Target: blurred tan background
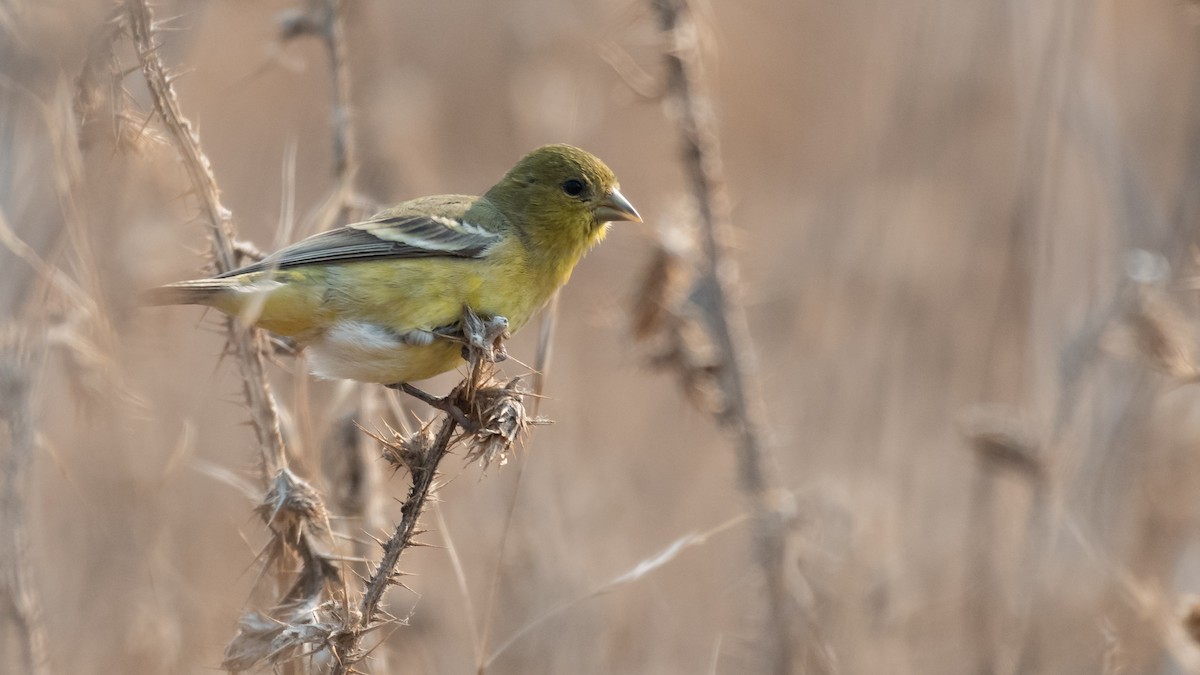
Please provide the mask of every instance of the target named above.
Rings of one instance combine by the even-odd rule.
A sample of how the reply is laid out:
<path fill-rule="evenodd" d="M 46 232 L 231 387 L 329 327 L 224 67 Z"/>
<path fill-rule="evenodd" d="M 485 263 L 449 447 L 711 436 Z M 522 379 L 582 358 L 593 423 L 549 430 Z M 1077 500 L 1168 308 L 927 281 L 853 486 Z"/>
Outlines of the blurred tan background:
<path fill-rule="evenodd" d="M 1189 285 L 1200 209 L 1200 38 L 1195 7 L 1179 0 L 994 2 L 753 0 L 699 3 L 751 328 L 780 480 L 797 498 L 791 567 L 804 615 L 803 673 L 1200 673 L 1200 655 L 1182 621 L 1199 584 L 1200 408 L 1189 378 L 1197 300 Z M 442 548 L 407 551 L 400 567 L 414 575 L 389 599 L 391 612 L 410 621 L 386 638 L 390 672 L 463 673 L 476 670 L 472 618 L 494 647 L 531 621 L 625 572 L 686 534 L 706 531 L 745 511 L 729 441 L 678 393 L 672 376 L 650 371 L 630 335 L 628 313 L 659 223 L 688 221 L 675 129 L 656 98 L 662 46 L 651 12 L 641 3 L 525 0 L 510 3 L 349 1 L 344 9 L 362 195 L 381 204 L 437 192 L 482 192 L 532 146 L 563 140 L 592 150 L 612 166 L 648 225 L 619 224 L 581 266 L 563 295 L 544 412 L 556 424 L 535 429 L 526 453 L 488 472 L 451 457 L 427 542 L 452 540 L 464 567 L 466 597 Z M 0 210 L 15 235 L 96 299 L 116 341 L 6 248 L 0 251 L 0 322 L 46 348 L 31 400 L 39 436 L 26 507 L 32 586 L 39 595 L 52 672 L 209 672 L 217 668 L 255 583 L 263 527 L 240 491 L 198 467 L 223 467 L 253 483 L 256 454 L 231 358 L 222 360 L 223 336 L 198 308 L 137 309 L 136 290 L 200 274 L 206 242 L 181 170 L 153 122 L 138 136 L 149 102 L 138 71 L 123 79 L 143 115 L 118 126 L 102 103 L 75 130 L 74 83 L 113 6 L 104 1 L 0 1 Z M 272 249 L 283 211 L 294 207 L 297 238 L 332 187 L 328 70 L 319 40 L 280 41 L 276 15 L 294 5 L 284 0 L 163 1 L 165 63 L 186 72 L 175 84 L 244 238 Z M 584 601 L 536 627 L 496 659 L 487 673 L 747 673 L 763 668 L 761 594 L 745 524 L 719 533 L 637 581 Z M 294 378 L 295 361 L 283 358 L 272 377 L 293 418 L 301 471 L 321 485 L 319 450 L 355 401 L 339 384 Z M 395 476 L 378 488 L 388 527 L 407 483 Z M 528 329 L 509 349 L 531 363 L 537 331 Z M 0 613 L 0 653 L 15 654 L 16 630 Z M 127 40 L 120 40 L 116 68 L 137 66 Z M 485 616 L 497 566 L 495 608 Z"/>

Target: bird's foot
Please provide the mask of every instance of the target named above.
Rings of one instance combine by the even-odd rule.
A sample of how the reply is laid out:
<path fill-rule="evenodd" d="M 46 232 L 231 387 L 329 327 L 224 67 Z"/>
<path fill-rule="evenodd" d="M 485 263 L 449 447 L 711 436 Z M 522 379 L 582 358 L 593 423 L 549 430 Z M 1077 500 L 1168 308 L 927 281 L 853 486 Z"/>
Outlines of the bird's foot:
<path fill-rule="evenodd" d="M 465 430 L 472 433 L 478 429 L 478 425 L 469 419 L 463 411 L 448 397 L 436 397 L 408 383 L 397 383 L 385 385 L 389 388 L 402 391 L 434 408 L 448 414 Z"/>
<path fill-rule="evenodd" d="M 462 355 L 465 360 L 472 361 L 472 353 L 486 361 L 494 363 L 505 361 L 508 357 L 504 342 L 510 335 L 508 331 L 509 323 L 508 318 L 501 316 L 493 316 L 485 319 L 478 316 L 468 307 L 464 306 L 462 321 L 454 325 L 434 330 L 437 335 L 463 343 Z"/>
<path fill-rule="evenodd" d="M 487 319 L 483 319 L 464 307 L 464 334 L 466 341 L 463 350 L 463 357 L 470 361 L 472 352 L 478 353 L 487 361 L 494 363 L 506 360 L 508 356 L 504 341 L 511 335 L 508 331 L 509 323 L 508 318 L 501 316 L 494 316 Z"/>

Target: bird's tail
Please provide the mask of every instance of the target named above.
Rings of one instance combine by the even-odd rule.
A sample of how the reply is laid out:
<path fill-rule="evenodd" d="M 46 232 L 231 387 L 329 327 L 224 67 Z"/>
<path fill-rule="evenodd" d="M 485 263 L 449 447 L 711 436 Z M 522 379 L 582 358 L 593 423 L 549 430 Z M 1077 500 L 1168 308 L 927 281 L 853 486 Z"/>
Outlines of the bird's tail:
<path fill-rule="evenodd" d="M 176 282 L 144 291 L 141 296 L 141 304 L 151 306 L 176 305 L 204 305 L 213 306 L 219 297 L 230 288 L 227 280 L 215 279 L 201 279 L 188 281 Z"/>

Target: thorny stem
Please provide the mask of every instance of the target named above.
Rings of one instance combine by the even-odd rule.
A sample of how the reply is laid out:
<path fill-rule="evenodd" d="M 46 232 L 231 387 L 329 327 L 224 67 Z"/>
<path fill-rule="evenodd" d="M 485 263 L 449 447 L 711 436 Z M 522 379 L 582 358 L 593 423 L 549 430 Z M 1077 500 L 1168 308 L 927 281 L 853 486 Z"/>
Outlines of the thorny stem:
<path fill-rule="evenodd" d="M 415 545 L 414 539 L 420 532 L 418 528 L 419 519 L 435 486 L 439 466 L 454 445 L 459 424 L 453 415 L 444 414 L 438 431 L 431 444 L 408 468 L 412 478 L 412 484 L 401 508 L 402 519 L 383 546 L 384 552 L 374 572 L 368 581 L 359 608 L 358 622 L 340 635 L 340 640 L 336 647 L 338 661 L 332 675 L 346 675 L 363 656 L 360 647 L 363 636 L 376 626 L 376 620 L 385 592 L 389 586 L 395 583 L 396 568 L 403 551 Z M 476 351 L 472 349 L 470 374 L 450 395 L 450 401 L 464 409 L 469 409 L 474 393 L 487 378 L 489 367 Z"/>
<path fill-rule="evenodd" d="M 334 129 L 333 143 L 335 176 L 341 186 L 347 187 L 357 166 L 354 128 L 352 122 L 350 83 L 343 23 L 339 9 L 342 0 L 323 0 L 322 34 L 330 60 L 330 73 L 332 122 Z M 343 198 L 343 218 L 347 206 Z"/>
<path fill-rule="evenodd" d="M 181 111 L 171 81 L 158 54 L 161 44 L 154 39 L 152 14 L 145 0 L 127 0 L 127 7 L 133 40 L 154 107 L 181 158 L 196 197 L 206 218 L 212 243 L 212 256 L 219 272 L 228 271 L 236 268 L 237 258 L 232 215 L 220 202 L 220 193 L 208 159 L 200 147 L 198 135 Z M 278 413 L 266 374 L 262 352 L 254 331 L 239 331 L 231 318 L 228 322 L 229 341 L 238 362 L 251 415 L 251 419 L 262 455 L 264 482 L 287 467 L 286 450 L 281 431 Z"/>
<path fill-rule="evenodd" d="M 767 466 L 769 456 L 763 441 L 763 410 L 751 383 L 752 359 L 747 321 L 740 303 L 731 297 L 737 282 L 737 265 L 728 252 L 732 229 L 722 173 L 719 145 L 712 111 L 704 90 L 704 75 L 696 26 L 687 0 L 650 0 L 669 45 L 664 54 L 667 76 L 668 103 L 681 135 L 683 163 L 699 213 L 702 230 L 703 259 L 699 287 L 705 317 L 723 360 L 719 377 L 725 403 L 720 418 L 736 435 L 740 487 L 751 501 L 755 524 L 754 532 L 757 557 L 765 577 L 772 643 L 770 654 L 773 671 L 782 675 L 795 672 L 793 599 L 785 576 L 786 526 L 783 513 L 770 503 L 775 482 Z"/>
<path fill-rule="evenodd" d="M 361 627 L 370 627 L 377 613 L 385 590 L 391 583 L 401 553 L 413 543 L 419 517 L 423 511 L 437 474 L 438 465 L 451 448 L 454 433 L 459 423 L 451 416 L 446 414 L 425 461 L 419 466 L 413 468 L 412 485 L 401 510 L 401 522 L 384 546 L 384 553 L 375 571 L 368 582 L 360 607 Z"/>

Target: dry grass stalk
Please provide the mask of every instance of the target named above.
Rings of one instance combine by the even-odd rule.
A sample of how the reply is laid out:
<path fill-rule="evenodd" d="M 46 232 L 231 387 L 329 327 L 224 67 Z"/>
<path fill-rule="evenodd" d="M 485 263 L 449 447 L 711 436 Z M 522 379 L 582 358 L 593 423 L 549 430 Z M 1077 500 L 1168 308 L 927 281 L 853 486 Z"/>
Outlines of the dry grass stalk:
<path fill-rule="evenodd" d="M 36 433 L 33 419 L 32 390 L 42 351 L 32 346 L 24 335 L 12 330 L 0 336 L 0 419 L 6 424 L 11 442 L 7 453 L 1 458 L 0 509 L 0 611 L 14 627 L 16 654 L 10 654 L 8 665 L 22 672 L 36 675 L 49 672 L 47 642 L 41 619 L 41 607 L 29 567 L 27 523 L 28 492 L 36 443 Z"/>
<path fill-rule="evenodd" d="M 768 611 L 766 635 L 769 643 L 767 654 L 771 672 L 783 675 L 799 671 L 796 605 L 786 569 L 789 531 L 788 516 L 772 507 L 772 493 L 777 489 L 764 439 L 765 417 L 752 380 L 751 342 L 743 308 L 736 298 L 737 266 L 729 252 L 732 233 L 715 121 L 707 96 L 698 29 L 688 0 L 651 0 L 651 4 L 668 45 L 664 53 L 666 72 L 666 109 L 678 126 L 681 137 L 683 165 L 699 216 L 701 261 L 691 298 L 702 311 L 703 321 L 720 357 L 715 378 L 722 396 L 717 418 L 735 434 L 740 486 L 752 504 L 755 554 L 765 580 L 764 596 Z"/>
<path fill-rule="evenodd" d="M 608 593 L 618 588 L 638 581 L 674 560 L 684 551 L 693 547 L 705 545 L 713 537 L 745 521 L 745 515 L 739 515 L 707 531 L 698 533 L 694 532 L 680 537 L 664 548 L 637 563 L 626 571 L 613 577 L 589 591 L 559 604 L 522 626 L 490 652 L 481 662 L 479 672 L 483 672 L 494 663 L 496 659 L 539 626 L 588 600 Z"/>

